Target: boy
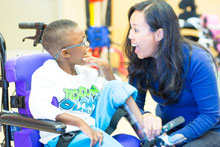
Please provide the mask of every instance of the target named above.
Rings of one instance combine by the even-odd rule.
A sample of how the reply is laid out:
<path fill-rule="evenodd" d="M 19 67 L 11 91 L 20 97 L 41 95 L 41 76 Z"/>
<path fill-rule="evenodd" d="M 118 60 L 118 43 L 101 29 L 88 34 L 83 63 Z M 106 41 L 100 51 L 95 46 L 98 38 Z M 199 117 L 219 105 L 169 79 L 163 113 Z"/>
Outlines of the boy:
<path fill-rule="evenodd" d="M 133 98 L 136 97 L 137 93 L 136 89 L 129 85 L 123 82 L 115 81 L 115 79 L 112 71 L 106 62 L 100 59 L 89 56 L 87 52 L 89 45 L 86 39 L 85 32 L 79 28 L 76 23 L 70 20 L 58 20 L 49 24 L 44 31 L 42 38 L 42 45 L 56 60 L 48 60 L 32 75 L 32 88 L 30 96 L 29 104 L 31 112 L 34 118 L 39 119 L 47 119 L 59 121 L 67 125 L 66 133 L 79 130 L 82 131 L 74 137 L 69 144 L 69 146 L 93 146 L 97 145 L 108 146 L 121 146 L 117 141 L 103 131 L 107 128 L 113 115 L 119 106 L 126 104 L 136 117 L 138 121 L 142 126 L 143 118 Z M 40 134 L 41 138 L 40 141 L 47 146 L 55 146 L 60 143 L 60 138 L 58 134 L 50 133 L 41 131 Z M 96 70 L 94 69 L 83 66 L 81 66 L 87 64 L 94 64 L 103 70 L 106 79 L 99 77 Z M 59 101 L 59 106 L 55 106 L 51 104 L 54 97 Z"/>

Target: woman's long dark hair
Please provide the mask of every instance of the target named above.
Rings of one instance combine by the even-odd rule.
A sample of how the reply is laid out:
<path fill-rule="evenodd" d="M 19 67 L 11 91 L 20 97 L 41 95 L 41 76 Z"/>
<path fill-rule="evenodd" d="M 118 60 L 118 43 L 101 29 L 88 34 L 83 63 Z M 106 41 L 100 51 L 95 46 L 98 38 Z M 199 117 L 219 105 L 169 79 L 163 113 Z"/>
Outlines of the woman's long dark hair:
<path fill-rule="evenodd" d="M 181 37 L 178 19 L 175 13 L 169 4 L 168 4 L 163 0 L 148 0 L 139 3 L 131 7 L 128 13 L 129 20 L 134 11 L 140 11 L 144 13 L 146 23 L 150 26 L 150 31 L 154 32 L 160 28 L 163 28 L 164 36 L 159 45 L 157 51 L 156 56 L 143 59 L 139 59 L 135 53 L 133 47 L 131 46 L 131 42 L 128 38 L 129 30 L 123 47 L 126 55 L 130 61 L 128 66 L 129 78 L 131 82 L 135 79 L 137 80 L 137 87 L 139 90 L 139 92 L 145 92 L 148 90 L 153 94 L 161 97 L 166 100 L 166 104 L 171 104 L 177 102 L 179 96 L 181 92 L 184 82 L 184 66 L 183 68 L 184 57 L 183 52 L 181 48 L 184 42 L 188 42 Z M 155 89 L 153 85 L 155 81 L 159 82 L 159 89 Z M 146 85 L 146 89 L 145 86 L 142 85 Z"/>

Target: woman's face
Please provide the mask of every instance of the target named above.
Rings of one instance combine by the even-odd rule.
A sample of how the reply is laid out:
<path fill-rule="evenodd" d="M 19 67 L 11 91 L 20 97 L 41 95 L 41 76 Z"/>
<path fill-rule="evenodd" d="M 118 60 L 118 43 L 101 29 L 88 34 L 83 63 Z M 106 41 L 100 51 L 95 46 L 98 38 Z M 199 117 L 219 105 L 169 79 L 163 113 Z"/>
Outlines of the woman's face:
<path fill-rule="evenodd" d="M 134 48 L 138 58 L 141 59 L 152 57 L 155 55 L 157 48 L 159 42 L 157 41 L 155 36 L 156 34 L 156 32 L 151 32 L 149 26 L 145 21 L 144 13 L 140 11 L 134 11 L 130 18 L 130 27 L 129 36 L 128 36 L 131 41 L 131 44 Z"/>

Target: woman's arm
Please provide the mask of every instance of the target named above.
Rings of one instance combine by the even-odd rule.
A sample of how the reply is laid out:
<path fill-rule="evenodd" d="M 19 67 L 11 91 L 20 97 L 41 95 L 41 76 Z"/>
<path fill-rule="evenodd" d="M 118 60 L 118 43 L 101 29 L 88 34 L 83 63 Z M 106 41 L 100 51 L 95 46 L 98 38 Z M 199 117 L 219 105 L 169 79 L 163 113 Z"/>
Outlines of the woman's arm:
<path fill-rule="evenodd" d="M 162 127 L 162 122 L 161 118 L 152 114 L 148 111 L 144 111 L 145 100 L 146 98 L 146 93 L 141 93 L 139 92 L 137 97 L 136 100 L 135 100 L 140 110 L 143 115 L 144 121 L 143 119 L 144 123 L 145 132 L 147 136 L 149 141 L 154 139 L 156 136 L 160 135 L 160 134 Z M 129 82 L 131 85 L 137 88 L 137 82 L 136 78 L 131 82 L 130 80 Z"/>
<path fill-rule="evenodd" d="M 214 127 L 219 120 L 220 116 L 219 98 L 219 94 L 217 85 L 217 81 L 215 73 L 212 59 L 210 57 L 207 52 L 199 50 L 192 55 L 191 69 L 190 67 L 189 75 L 191 90 L 196 102 L 199 115 L 195 119 L 180 130 L 174 133 L 179 133 L 184 135 L 188 140 L 189 141 L 193 140 L 199 137 Z"/>

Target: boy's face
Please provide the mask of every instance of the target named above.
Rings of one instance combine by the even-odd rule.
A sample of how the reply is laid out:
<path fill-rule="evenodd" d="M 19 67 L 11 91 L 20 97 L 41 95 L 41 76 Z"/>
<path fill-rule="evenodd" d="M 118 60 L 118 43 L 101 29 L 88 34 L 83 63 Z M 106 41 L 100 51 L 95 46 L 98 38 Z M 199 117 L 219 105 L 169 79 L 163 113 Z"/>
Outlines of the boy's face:
<path fill-rule="evenodd" d="M 81 29 L 77 27 L 73 29 L 69 32 L 68 39 L 66 41 L 66 46 L 63 47 L 63 50 L 68 50 L 69 54 L 69 61 L 73 64 L 77 64 L 81 65 L 85 64 L 85 61 L 82 59 L 85 58 L 88 54 L 88 49 L 89 45 L 86 38 L 85 32 Z"/>

